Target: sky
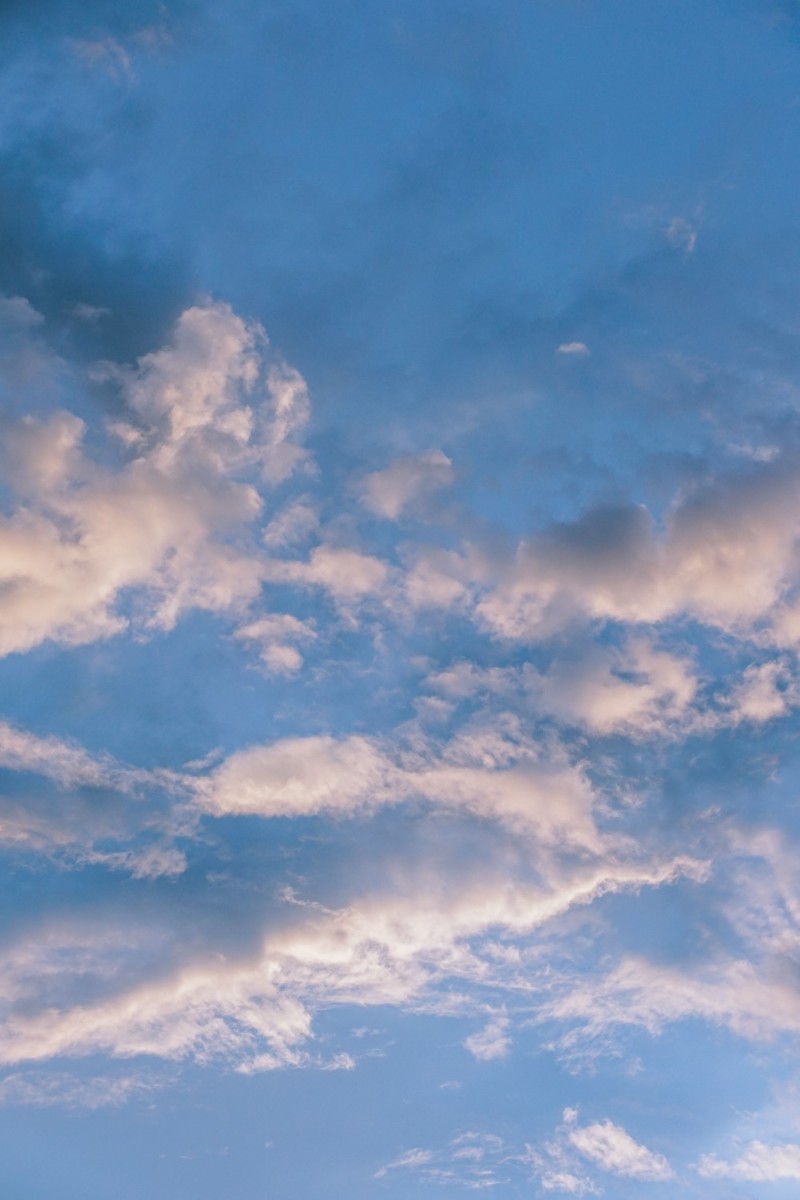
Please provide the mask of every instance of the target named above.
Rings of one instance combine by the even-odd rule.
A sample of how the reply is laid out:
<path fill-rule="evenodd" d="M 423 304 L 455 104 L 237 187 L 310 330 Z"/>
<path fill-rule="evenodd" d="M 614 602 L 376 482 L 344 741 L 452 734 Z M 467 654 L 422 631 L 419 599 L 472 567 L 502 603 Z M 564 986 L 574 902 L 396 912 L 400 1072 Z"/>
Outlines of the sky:
<path fill-rule="evenodd" d="M 449 1197 L 789 1200 L 800 1182 L 800 226 L 800 3 L 782 0 L 2 0 L 0 23 L 0 1177 L 8 1200 L 445 1200 Z"/>

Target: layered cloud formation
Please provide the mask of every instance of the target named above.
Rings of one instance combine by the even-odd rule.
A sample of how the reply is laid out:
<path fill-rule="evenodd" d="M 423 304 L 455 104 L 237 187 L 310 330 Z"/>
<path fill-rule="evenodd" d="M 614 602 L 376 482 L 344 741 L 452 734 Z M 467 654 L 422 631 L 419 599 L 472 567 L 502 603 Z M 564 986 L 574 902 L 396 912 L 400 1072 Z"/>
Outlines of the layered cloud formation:
<path fill-rule="evenodd" d="M 13 1194 L 67 1198 L 290 1197 L 466 1194 L 641 1197 L 788 1195 L 800 1176 L 800 1100 L 793 1080 L 800 1021 L 800 824 L 796 813 L 800 630 L 800 423 L 797 416 L 796 13 L 784 3 L 507 4 L 502 15 L 462 3 L 324 6 L 201 0 L 47 3 L 40 24 L 18 3 L 2 15 L 0 343 L 0 854 L 4 866 L 0 967 L 0 1100 L 9 1123 L 2 1147 Z M 57 1178 L 30 1148 L 41 1135 L 69 1161 Z"/>
<path fill-rule="evenodd" d="M 114 411 L 95 426 L 66 409 L 7 420 L 3 625 L 6 655 L 125 638 L 159 640 L 198 610 L 213 615 L 213 636 L 243 652 L 257 676 L 321 675 L 335 639 L 409 638 L 408 608 L 436 608 L 444 654 L 414 658 L 416 709 L 392 729 L 357 719 L 354 727 L 273 737 L 184 764 L 133 766 L 61 736 L 2 725 L 0 755 L 9 780 L 0 835 L 8 852 L 49 859 L 54 870 L 117 872 L 146 886 L 190 876 L 198 847 L 226 844 L 236 821 L 326 823 L 333 857 L 324 874 L 276 875 L 250 892 L 228 866 L 193 884 L 222 905 L 219 918 L 191 923 L 177 893 L 132 910 L 115 898 L 99 912 L 42 913 L 6 938 L 1 989 L 6 1012 L 0 1054 L 7 1068 L 83 1055 L 225 1062 L 247 1074 L 288 1066 L 354 1067 L 354 1047 L 317 1048 L 314 1015 L 332 1005 L 391 1006 L 473 1020 L 464 1048 L 480 1063 L 509 1057 L 519 1028 L 548 1029 L 549 1044 L 570 1063 L 616 1052 L 626 1028 L 657 1035 L 674 1022 L 705 1021 L 755 1043 L 798 1033 L 800 1010 L 785 964 L 795 941 L 792 843 L 766 815 L 753 824 L 692 804 L 672 831 L 644 815 L 651 801 L 628 755 L 650 762 L 690 742 L 700 748 L 729 729 L 780 722 L 798 701 L 790 660 L 797 472 L 789 454 L 723 474 L 674 499 L 660 529 L 642 507 L 599 508 L 531 534 L 502 554 L 450 515 L 438 529 L 423 505 L 456 479 L 450 458 L 438 451 L 401 459 L 342 488 L 340 515 L 319 492 L 319 469 L 301 437 L 311 415 L 303 378 L 271 351 L 264 331 L 215 301 L 182 312 L 168 344 L 125 368 L 104 362 L 84 372 L 52 357 L 28 303 L 12 301 L 5 319 L 24 326 L 25 354 L 74 387 L 100 387 Z M 523 1157 L 545 1190 L 590 1194 L 597 1184 L 570 1166 L 572 1154 L 604 1172 L 654 1182 L 673 1178 L 672 1166 L 609 1119 L 580 1126 L 569 1116 L 556 1147 Z M 632 946 L 625 909 L 609 899 L 673 890 L 730 931 L 707 956 L 652 957 Z M 739 1159 L 700 1158 L 704 1178 L 783 1178 L 792 1154 L 755 1143 Z M 115 1105 L 140 1087 L 120 1082 L 63 1085 L 66 1101 Z M 6 1098 L 48 1104 L 61 1085 L 11 1073 L 4 1085 Z M 363 508 L 394 522 L 416 503 L 420 514 L 393 546 L 358 520 Z M 701 649 L 709 628 L 725 637 L 720 665 L 712 670 Z M 447 658 L 447 620 L 471 628 L 473 658 L 462 639 Z M 446 1173 L 420 1150 L 390 1165 Z M 371 840 L 370 867 L 354 851 L 348 825 Z M 758 660 L 738 666 L 743 644 Z"/>

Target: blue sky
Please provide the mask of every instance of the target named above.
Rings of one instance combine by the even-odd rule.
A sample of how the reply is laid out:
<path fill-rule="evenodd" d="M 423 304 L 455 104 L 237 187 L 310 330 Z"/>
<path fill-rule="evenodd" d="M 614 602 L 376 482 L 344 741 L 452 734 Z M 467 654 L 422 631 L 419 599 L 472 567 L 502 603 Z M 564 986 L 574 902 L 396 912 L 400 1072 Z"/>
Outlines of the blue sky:
<path fill-rule="evenodd" d="M 8 2 L 0 13 L 0 848 L 3 896 L 0 932 L 0 1155 L 4 1192 L 18 1200 L 228 1200 L 398 1200 L 454 1196 L 756 1199 L 794 1196 L 800 1179 L 799 1000 L 800 443 L 799 6 L 789 0 L 340 0 Z"/>

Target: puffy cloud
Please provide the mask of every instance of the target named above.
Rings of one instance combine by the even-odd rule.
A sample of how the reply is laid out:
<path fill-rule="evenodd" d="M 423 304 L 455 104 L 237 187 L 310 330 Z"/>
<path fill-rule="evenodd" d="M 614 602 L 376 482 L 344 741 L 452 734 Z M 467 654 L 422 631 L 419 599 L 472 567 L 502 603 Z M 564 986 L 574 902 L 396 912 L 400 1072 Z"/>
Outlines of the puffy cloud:
<path fill-rule="evenodd" d="M 199 607 L 215 611 L 242 608 L 258 595 L 265 569 L 255 548 L 247 545 L 247 532 L 262 510 L 262 499 L 250 476 L 260 474 L 272 482 L 281 482 L 305 454 L 294 440 L 307 419 L 308 401 L 301 377 L 278 361 L 267 363 L 264 331 L 236 316 L 226 305 L 209 303 L 182 313 L 171 346 L 141 358 L 134 369 L 104 364 L 95 375 L 120 389 L 129 416 L 110 427 L 126 457 L 117 470 L 105 455 L 102 463 L 86 455 L 84 423 L 68 413 L 24 419 L 9 429 L 5 452 L 19 505 L 0 520 L 0 653 L 27 650 L 48 638 L 75 645 L 116 634 L 128 623 L 117 606 L 124 591 L 134 589 L 140 600 L 136 618 L 144 627 L 169 628 L 186 608 Z"/>
<path fill-rule="evenodd" d="M 760 724 L 785 715 L 800 699 L 800 692 L 787 663 L 779 659 L 747 667 L 740 682 L 726 699 L 729 720 L 736 724 L 747 721 Z"/>
<path fill-rule="evenodd" d="M 392 768 L 378 748 L 366 738 L 355 735 L 341 739 L 325 736 L 289 739 L 236 752 L 224 762 L 207 785 L 200 785 L 210 810 L 219 813 L 252 813 L 267 817 L 312 815 L 323 812 L 340 812 L 347 815 L 391 801 Z"/>
<path fill-rule="evenodd" d="M 495 637 L 514 640 L 540 640 L 576 619 L 630 623 L 655 623 L 685 615 L 729 631 L 751 631 L 759 621 L 781 619 L 783 597 L 795 575 L 800 473 L 792 458 L 780 458 L 720 477 L 677 500 L 661 534 L 649 512 L 641 505 L 595 508 L 574 521 L 556 525 L 521 543 L 512 562 L 495 571 L 498 579 L 491 585 L 474 575 L 479 590 L 476 617 Z"/>
<path fill-rule="evenodd" d="M 608 1120 L 583 1127 L 574 1127 L 569 1134 L 569 1140 L 582 1156 L 594 1162 L 604 1170 L 619 1176 L 645 1181 L 662 1181 L 672 1178 L 674 1173 L 665 1157 L 636 1142 L 625 1129 Z"/>
<path fill-rule="evenodd" d="M 208 779 L 200 781 L 197 790 L 208 810 L 219 813 L 255 813 L 266 817 L 312 815 L 327 812 L 350 816 L 417 798 L 439 807 L 500 823 L 535 838 L 540 846 L 565 847 L 585 853 L 600 853 L 607 843 L 595 825 L 593 814 L 594 797 L 584 773 L 560 756 L 546 760 L 528 740 L 490 728 L 467 730 L 444 744 L 420 742 L 410 754 L 399 743 L 392 747 L 356 734 L 337 739 L 327 735 L 288 739 L 235 752 Z"/>
<path fill-rule="evenodd" d="M 267 669 L 276 674 L 292 674 L 302 666 L 302 657 L 294 643 L 312 642 L 318 637 L 311 624 L 300 620 L 288 614 L 281 613 L 265 616 L 241 626 L 235 633 L 235 638 L 259 645 L 261 657 Z"/>
<path fill-rule="evenodd" d="M 389 467 L 366 475 L 361 482 L 361 499 L 365 506 L 373 512 L 390 520 L 396 520 L 407 507 L 427 498 L 437 491 L 450 486 L 454 478 L 453 463 L 441 450 L 432 450 L 418 456 L 407 456 L 396 459 Z"/>
<path fill-rule="evenodd" d="M 725 1161 L 714 1155 L 702 1155 L 697 1165 L 698 1174 L 707 1179 L 721 1178 L 753 1182 L 776 1182 L 782 1180 L 800 1180 L 800 1144 L 769 1145 L 754 1139 L 740 1156 L 732 1161 Z"/>
<path fill-rule="evenodd" d="M 580 658 L 557 660 L 547 672 L 539 673 L 530 667 L 525 673 L 525 685 L 532 693 L 538 708 L 566 722 L 584 725 L 593 732 L 608 733 L 619 730 L 635 734 L 652 734 L 669 728 L 683 718 L 695 696 L 696 682 L 689 662 L 655 647 L 648 638 L 632 638 L 620 649 L 595 647 Z"/>
<path fill-rule="evenodd" d="M 488 1061 L 507 1056 L 511 1046 L 511 1040 L 508 1034 L 509 1022 L 508 1018 L 503 1015 L 498 1015 L 491 1018 L 483 1029 L 467 1037 L 464 1042 L 465 1048 L 477 1059 L 481 1061 Z"/>

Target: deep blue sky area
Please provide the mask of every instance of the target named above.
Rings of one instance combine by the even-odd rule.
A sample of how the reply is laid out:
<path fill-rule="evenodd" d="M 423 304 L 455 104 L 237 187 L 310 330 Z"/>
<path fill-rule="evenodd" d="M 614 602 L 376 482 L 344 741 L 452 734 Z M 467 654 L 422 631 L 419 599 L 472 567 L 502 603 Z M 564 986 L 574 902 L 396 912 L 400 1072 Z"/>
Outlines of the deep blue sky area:
<path fill-rule="evenodd" d="M 12 1200 L 431 1200 L 435 1197 L 790 1200 L 799 1183 L 800 681 L 800 6 L 791 0 L 56 0 L 4 2 L 0 17 L 0 1193 Z"/>

